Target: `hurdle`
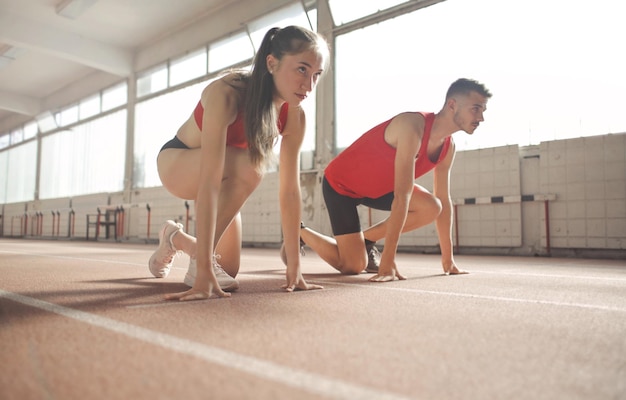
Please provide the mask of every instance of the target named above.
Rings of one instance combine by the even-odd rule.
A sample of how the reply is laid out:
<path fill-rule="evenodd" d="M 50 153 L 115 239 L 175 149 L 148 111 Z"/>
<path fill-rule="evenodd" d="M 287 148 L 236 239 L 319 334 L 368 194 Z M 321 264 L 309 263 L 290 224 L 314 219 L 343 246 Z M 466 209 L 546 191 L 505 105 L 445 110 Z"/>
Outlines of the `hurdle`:
<path fill-rule="evenodd" d="M 11 217 L 11 237 L 15 237 L 14 229 L 15 221 L 18 221 L 18 226 L 20 231 L 19 236 L 25 236 L 24 232 L 26 227 L 27 222 L 25 222 L 26 215 L 15 215 Z"/>
<path fill-rule="evenodd" d="M 35 237 L 47 237 L 58 238 L 61 234 L 61 229 L 60 229 L 62 213 L 68 212 L 68 225 L 67 238 L 72 237 L 73 229 L 73 217 L 74 213 L 73 209 L 65 207 L 66 208 L 62 208 L 39 210 L 35 210 L 25 213 L 23 217 L 24 225 L 23 223 L 24 229 L 19 233 L 23 236 L 28 236 L 28 222 L 30 219 L 30 236 Z M 50 215 L 52 219 L 51 229 L 49 235 L 44 235 L 44 222 L 47 215 Z M 13 226 L 12 228 L 12 236 L 13 234 Z"/>
<path fill-rule="evenodd" d="M 140 208 L 145 207 L 147 214 L 146 213 L 147 223 L 147 239 L 151 238 L 150 237 L 151 213 L 151 208 L 149 203 L 128 203 L 117 205 L 118 215 L 118 221 L 117 232 L 118 236 L 123 237 L 125 233 L 125 223 L 126 211 L 135 208 Z"/>
<path fill-rule="evenodd" d="M 465 205 L 474 205 L 497 204 L 510 203 L 533 202 L 544 202 L 545 233 L 546 235 L 546 251 L 548 255 L 551 252 L 549 214 L 549 202 L 556 200 L 556 194 L 533 194 L 531 195 L 518 195 L 502 196 L 480 197 L 453 199 L 455 236 L 455 252 L 459 253 L 460 249 L 458 211 L 458 207 Z"/>
<path fill-rule="evenodd" d="M 134 208 L 140 208 L 145 207 L 147 214 L 147 239 L 151 238 L 150 237 L 151 211 L 150 203 L 122 203 L 118 204 L 113 204 L 101 205 L 96 207 L 97 214 L 87 214 L 86 219 L 87 228 L 86 229 L 86 239 L 89 240 L 90 225 L 95 227 L 95 240 L 99 239 L 101 226 L 107 229 L 106 236 L 107 240 L 110 236 L 109 228 L 113 227 L 113 234 L 114 240 L 118 241 L 125 236 L 128 236 L 126 230 L 126 212 Z"/>

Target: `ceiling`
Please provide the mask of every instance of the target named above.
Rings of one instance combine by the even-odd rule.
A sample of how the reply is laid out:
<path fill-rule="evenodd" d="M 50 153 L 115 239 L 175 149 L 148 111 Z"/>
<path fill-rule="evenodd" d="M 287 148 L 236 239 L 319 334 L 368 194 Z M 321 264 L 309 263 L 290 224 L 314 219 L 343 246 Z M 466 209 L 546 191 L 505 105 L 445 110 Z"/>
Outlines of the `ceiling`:
<path fill-rule="evenodd" d="M 104 74 L 118 80 L 130 75 L 135 67 L 136 58 L 139 51 L 162 40 L 207 16 L 242 0 L 71 0 L 77 3 L 69 4 L 70 0 L 0 0 L 0 134 L 8 125 L 18 126 L 45 111 L 47 98 L 76 81 L 95 73 Z M 80 14 L 73 18 L 59 14 L 76 11 Z"/>

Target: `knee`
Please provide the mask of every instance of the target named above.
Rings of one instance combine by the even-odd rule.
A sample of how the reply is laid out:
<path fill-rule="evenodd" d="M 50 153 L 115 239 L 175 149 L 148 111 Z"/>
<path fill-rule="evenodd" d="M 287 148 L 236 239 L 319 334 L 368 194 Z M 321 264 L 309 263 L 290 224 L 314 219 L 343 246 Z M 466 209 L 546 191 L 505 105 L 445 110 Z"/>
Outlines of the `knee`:
<path fill-rule="evenodd" d="M 421 199 L 418 206 L 415 211 L 430 222 L 434 221 L 441 213 L 443 208 L 440 200 L 435 196 L 430 194 Z"/>
<path fill-rule="evenodd" d="M 367 261 L 366 258 L 362 260 L 352 260 L 345 262 L 340 263 L 337 269 L 342 275 L 354 275 L 359 274 L 365 269 Z"/>
<path fill-rule="evenodd" d="M 356 275 L 361 273 L 365 268 L 365 266 L 361 267 L 357 265 L 353 265 L 349 266 L 343 265 L 345 266 L 340 266 L 338 269 L 341 274 L 344 275 Z"/>
<path fill-rule="evenodd" d="M 233 180 L 246 187 L 252 188 L 253 191 L 260 183 L 262 181 L 263 175 L 258 173 L 256 170 L 250 169 L 240 170 L 236 177 L 232 178 Z"/>

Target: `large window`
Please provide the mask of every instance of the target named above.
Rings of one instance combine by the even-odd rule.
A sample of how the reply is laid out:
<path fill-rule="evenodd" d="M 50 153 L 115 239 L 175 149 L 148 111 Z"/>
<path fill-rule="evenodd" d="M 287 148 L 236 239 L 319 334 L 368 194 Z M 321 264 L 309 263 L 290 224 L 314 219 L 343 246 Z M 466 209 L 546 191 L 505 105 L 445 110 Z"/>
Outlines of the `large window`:
<path fill-rule="evenodd" d="M 214 73 L 245 60 L 250 59 L 254 56 L 254 50 L 251 44 L 250 39 L 246 33 L 240 33 L 233 36 L 211 44 L 209 47 L 209 72 Z"/>
<path fill-rule="evenodd" d="M 122 106 L 127 103 L 128 90 L 126 82 L 123 82 L 112 87 L 102 91 L 102 96 L 101 105 L 102 111 L 107 111 Z"/>
<path fill-rule="evenodd" d="M 30 201 L 34 199 L 35 192 L 37 151 L 37 141 L 31 141 L 26 143 L 16 146 L 5 151 L 0 152 L 0 203 L 8 203 L 26 201 Z"/>
<path fill-rule="evenodd" d="M 168 87 L 168 69 L 167 64 L 163 64 L 144 72 L 137 80 L 137 96 L 142 97 L 146 95 L 164 90 Z"/>
<path fill-rule="evenodd" d="M 380 0 L 374 1 L 352 0 L 328 0 L 332 15 L 335 25 L 341 25 L 392 7 L 408 1 L 409 0 Z"/>
<path fill-rule="evenodd" d="M 40 182 L 40 198 L 44 199 L 104 192 L 114 192 L 123 190 L 126 140 L 126 109 L 73 127 L 69 130 L 64 130 L 48 135 L 42 139 Z"/>
<path fill-rule="evenodd" d="M 301 3 L 295 3 L 286 6 L 253 21 L 248 24 L 248 29 L 255 49 L 258 49 L 266 32 L 271 28 L 276 27 L 280 28 L 291 25 L 296 25 L 312 29 L 316 29 L 316 21 L 310 20 L 317 14 L 313 13 L 307 14 L 303 8 Z"/>
<path fill-rule="evenodd" d="M 198 77 L 204 76 L 207 72 L 207 53 L 205 48 L 202 48 L 177 59 L 171 62 L 170 67 L 169 82 L 170 86 L 174 86 Z"/>
<path fill-rule="evenodd" d="M 626 78 L 626 53 L 622 51 L 622 15 L 618 1 L 599 0 L 592 3 L 566 0 L 529 0 L 522 2 L 509 2 L 498 0 L 449 0 L 393 19 L 339 36 L 336 42 L 337 148 L 346 147 L 369 128 L 402 111 L 439 111 L 443 105 L 445 93 L 451 82 L 460 77 L 472 78 L 483 82 L 493 93 L 484 122 L 472 136 L 461 134 L 454 135 L 460 149 L 492 147 L 511 144 L 530 145 L 542 141 L 626 131 Z"/>
<path fill-rule="evenodd" d="M 85 99 L 81 100 L 79 104 L 79 119 L 85 119 L 96 115 L 100 112 L 101 106 L 101 98 L 99 94 Z"/>

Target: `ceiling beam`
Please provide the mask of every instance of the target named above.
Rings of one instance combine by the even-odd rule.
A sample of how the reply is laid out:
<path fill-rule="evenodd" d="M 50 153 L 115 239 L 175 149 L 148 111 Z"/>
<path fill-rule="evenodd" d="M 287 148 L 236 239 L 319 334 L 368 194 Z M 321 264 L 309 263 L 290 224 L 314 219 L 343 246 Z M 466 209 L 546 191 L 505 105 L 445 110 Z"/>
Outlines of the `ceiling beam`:
<path fill-rule="evenodd" d="M 18 94 L 0 91 L 0 109 L 1 109 L 33 117 L 42 112 L 42 106 L 40 101 L 34 98 Z"/>
<path fill-rule="evenodd" d="M 128 76 L 132 73 L 133 56 L 131 51 L 86 38 L 82 36 L 46 26 L 18 15 L 3 11 L 0 15 L 0 41 L 18 47 L 22 47 L 72 61 L 119 76 Z"/>

